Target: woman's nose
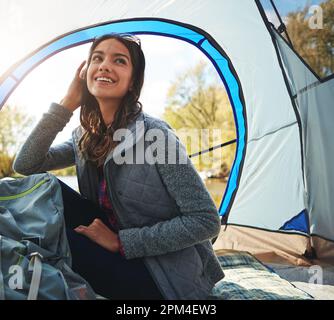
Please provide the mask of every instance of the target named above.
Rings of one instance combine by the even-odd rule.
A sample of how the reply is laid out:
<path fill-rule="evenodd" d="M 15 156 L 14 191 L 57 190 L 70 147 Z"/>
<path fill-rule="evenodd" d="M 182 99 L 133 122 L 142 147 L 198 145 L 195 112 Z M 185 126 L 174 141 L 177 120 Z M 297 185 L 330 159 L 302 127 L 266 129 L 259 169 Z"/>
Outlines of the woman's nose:
<path fill-rule="evenodd" d="M 102 62 L 99 67 L 99 71 L 111 72 L 112 69 L 111 64 L 110 62 L 109 64 L 109 62 L 105 60 L 105 61 Z"/>

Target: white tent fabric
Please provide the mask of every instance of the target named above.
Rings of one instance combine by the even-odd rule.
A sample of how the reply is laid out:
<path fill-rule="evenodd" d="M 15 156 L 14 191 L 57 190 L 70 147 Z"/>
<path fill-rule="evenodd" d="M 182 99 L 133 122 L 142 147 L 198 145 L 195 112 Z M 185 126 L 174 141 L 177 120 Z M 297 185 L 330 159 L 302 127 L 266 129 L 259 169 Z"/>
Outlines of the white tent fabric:
<path fill-rule="evenodd" d="M 330 80 L 323 83 L 299 60 L 288 45 L 276 34 L 276 39 L 279 46 L 280 50 L 289 79 L 289 83 L 296 101 L 302 122 L 304 150 L 307 204 L 310 218 L 310 233 L 327 239 L 334 240 L 333 229 L 334 231 L 334 217 L 333 213 L 334 201 L 334 173 L 333 169 L 334 157 L 334 145 L 331 138 L 332 135 L 334 114 L 333 104 L 334 98 L 334 79 Z"/>
<path fill-rule="evenodd" d="M 287 76 L 289 80 L 289 84 L 293 95 L 294 97 L 298 92 L 306 87 L 318 82 L 318 78 L 312 73 L 298 57 L 295 53 L 284 40 L 284 39 L 275 32 L 274 35 L 280 51 L 280 55 L 284 63 L 284 67 Z"/>
<path fill-rule="evenodd" d="M 144 33 L 171 36 L 190 42 L 210 57 L 223 80 L 235 112 L 238 141 L 237 152 L 226 192 L 219 210 L 224 217 L 228 217 L 228 223 L 274 231 L 308 233 L 308 230 L 282 228 L 302 212 L 311 213 L 311 231 L 333 240 L 334 217 L 330 212 L 332 202 L 330 198 L 334 187 L 334 172 L 330 167 L 334 153 L 329 137 L 329 122 L 333 111 L 327 101 L 333 101 L 333 80 L 299 95 L 300 90 L 317 82 L 317 78 L 307 69 L 281 39 L 277 38 L 284 70 L 293 95 L 297 94 L 298 112 L 294 107 L 272 38 L 262 17 L 256 1 L 215 0 L 142 0 L 70 0 L 47 1 L 39 0 L 1 0 L 0 5 L 0 35 L 3 44 L 0 51 L 0 104 L 4 103 L 10 93 L 33 67 L 56 52 L 92 39 L 97 32 L 108 31 L 134 32 L 139 35 Z M 305 167 L 307 186 L 303 181 L 303 161 L 307 162 Z M 305 141 L 306 152 L 303 159 L 301 141 Z M 88 28 L 105 22 L 104 28 Z M 301 114 L 303 130 L 301 132 L 298 110 Z M 154 29 L 155 23 L 160 21 L 159 30 Z M 50 51 L 42 57 L 43 47 Z M 73 39 L 63 38 L 68 33 Z M 29 55 L 33 57 L 29 60 L 24 59 Z M 78 29 L 84 30 L 78 35 Z"/>
<path fill-rule="evenodd" d="M 308 182 L 308 204 L 311 220 L 311 233 L 333 240 L 334 220 L 333 210 L 334 204 L 334 173 L 333 169 L 334 157 L 334 145 L 332 140 L 334 112 L 333 104 L 334 98 L 334 79 L 318 86 L 317 88 L 311 88 L 308 93 L 303 93 L 299 98 L 301 109 L 302 107 L 303 122 L 307 128 L 304 134 L 305 140 L 306 177 Z"/>
<path fill-rule="evenodd" d="M 269 230 L 279 230 L 285 223 L 298 214 L 304 209 L 303 186 L 300 156 L 299 143 L 299 133 L 298 126 L 295 121 L 292 125 L 282 128 L 254 141 L 250 141 L 247 145 L 247 152 L 245 162 L 238 192 L 231 211 L 228 222 L 233 224 L 251 226 Z"/>

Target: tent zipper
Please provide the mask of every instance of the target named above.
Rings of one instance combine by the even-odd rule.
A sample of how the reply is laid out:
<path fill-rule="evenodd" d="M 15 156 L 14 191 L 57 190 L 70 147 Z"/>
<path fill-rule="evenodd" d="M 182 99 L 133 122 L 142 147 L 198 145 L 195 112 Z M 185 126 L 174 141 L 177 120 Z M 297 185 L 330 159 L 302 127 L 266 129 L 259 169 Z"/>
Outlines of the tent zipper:
<path fill-rule="evenodd" d="M 50 180 L 48 179 L 46 179 L 39 182 L 35 185 L 27 190 L 21 193 L 15 195 L 7 196 L 0 196 L 0 201 L 14 200 L 25 196 L 30 194 L 35 190 Z"/>

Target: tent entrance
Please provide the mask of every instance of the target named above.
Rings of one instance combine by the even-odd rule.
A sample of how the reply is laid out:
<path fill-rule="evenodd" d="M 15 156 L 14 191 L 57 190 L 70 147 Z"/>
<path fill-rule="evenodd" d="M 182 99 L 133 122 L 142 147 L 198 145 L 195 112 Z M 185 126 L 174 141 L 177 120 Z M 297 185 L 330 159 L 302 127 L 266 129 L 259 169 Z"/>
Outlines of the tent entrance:
<path fill-rule="evenodd" d="M 237 138 L 237 143 L 236 154 L 227 186 L 219 210 L 220 215 L 227 217 L 237 191 L 241 173 L 246 144 L 247 134 L 246 126 L 245 107 L 241 85 L 231 61 L 223 50 L 209 34 L 199 28 L 174 21 L 162 19 L 142 18 L 109 22 L 77 30 L 59 37 L 53 40 L 37 50 L 21 61 L 6 72 L 6 76 L 0 82 L 0 109 L 11 94 L 28 73 L 44 61 L 61 51 L 86 43 L 93 41 L 95 38 L 107 33 L 126 33 L 155 35 L 175 38 L 189 43 L 197 48 L 207 56 L 217 71 L 224 85 L 233 109 L 236 126 Z"/>

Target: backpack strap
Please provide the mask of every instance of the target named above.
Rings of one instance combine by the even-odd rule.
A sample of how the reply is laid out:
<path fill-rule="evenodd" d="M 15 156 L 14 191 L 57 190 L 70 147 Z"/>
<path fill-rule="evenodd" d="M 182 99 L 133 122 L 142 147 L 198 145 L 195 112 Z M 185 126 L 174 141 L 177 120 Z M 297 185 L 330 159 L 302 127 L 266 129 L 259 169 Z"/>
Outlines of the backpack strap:
<path fill-rule="evenodd" d="M 28 270 L 33 272 L 32 273 L 32 278 L 28 295 L 27 300 L 37 300 L 40 285 L 42 270 L 42 262 L 43 256 L 39 253 L 38 252 L 34 252 L 29 255 L 31 259 L 29 263 Z"/>
<path fill-rule="evenodd" d="M 0 234 L 0 300 L 5 300 L 4 283 L 3 274 L 1 269 L 2 259 L 1 255 L 2 247 L 2 237 Z"/>

